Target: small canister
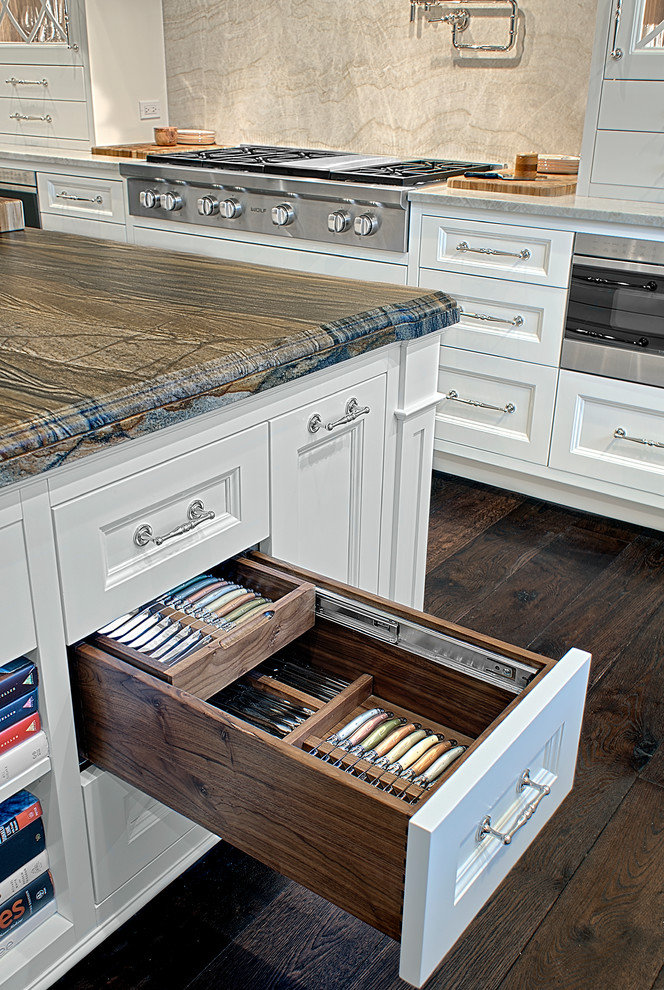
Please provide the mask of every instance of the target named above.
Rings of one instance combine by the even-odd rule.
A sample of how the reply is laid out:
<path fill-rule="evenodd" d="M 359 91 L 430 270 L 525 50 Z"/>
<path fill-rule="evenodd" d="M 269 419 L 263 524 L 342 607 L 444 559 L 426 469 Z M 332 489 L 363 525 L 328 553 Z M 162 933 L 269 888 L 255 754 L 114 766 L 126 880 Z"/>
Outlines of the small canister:
<path fill-rule="evenodd" d="M 538 155 L 535 153 L 524 154 L 516 155 L 513 174 L 515 178 L 533 179 L 536 178 L 538 166 Z"/>

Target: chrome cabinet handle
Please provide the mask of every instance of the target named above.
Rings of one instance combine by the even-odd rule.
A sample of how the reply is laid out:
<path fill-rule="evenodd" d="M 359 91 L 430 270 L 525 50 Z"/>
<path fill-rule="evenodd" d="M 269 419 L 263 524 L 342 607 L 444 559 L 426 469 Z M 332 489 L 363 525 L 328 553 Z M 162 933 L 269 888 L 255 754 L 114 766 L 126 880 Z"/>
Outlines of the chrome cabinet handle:
<path fill-rule="evenodd" d="M 85 202 L 99 204 L 103 204 L 103 198 L 99 195 L 91 198 L 85 197 L 80 197 L 75 195 L 71 195 L 64 191 L 57 194 L 55 198 L 58 199 L 63 199 L 68 201 Z"/>
<path fill-rule="evenodd" d="M 498 831 L 491 827 L 491 815 L 486 815 L 476 830 L 476 842 L 481 842 L 488 835 L 495 837 L 506 845 L 510 844 L 515 833 L 529 821 L 536 811 L 540 803 L 550 792 L 550 786 L 534 782 L 530 777 L 530 772 L 527 768 L 522 774 L 517 784 L 517 792 L 521 792 L 527 787 L 531 787 L 539 792 L 536 797 L 518 816 L 511 828 L 505 832 Z"/>
<path fill-rule="evenodd" d="M 664 448 L 664 444 L 663 442 L 648 440 L 649 439 L 628 436 L 624 428 L 620 427 L 614 431 L 613 437 L 617 439 L 623 439 L 627 441 L 633 442 L 652 447 Z"/>
<path fill-rule="evenodd" d="M 459 310 L 466 318 L 512 326 L 522 326 L 524 323 L 524 318 L 517 314 L 512 320 L 497 317 L 485 314 L 470 313 L 465 311 L 460 305 Z"/>
<path fill-rule="evenodd" d="M 315 434 L 321 429 L 331 431 L 337 427 L 354 421 L 360 416 L 369 414 L 371 410 L 369 406 L 360 407 L 356 398 L 352 397 L 347 401 L 344 416 L 332 423 L 324 424 L 321 416 L 317 413 L 313 414 L 308 421 L 307 428 L 310 433 Z"/>
<path fill-rule="evenodd" d="M 462 241 L 457 245 L 456 250 L 463 253 L 468 252 L 494 256 L 514 257 L 523 260 L 528 260 L 531 256 L 530 251 L 524 247 L 519 253 L 503 251 L 498 249 L 483 247 L 476 248 L 470 247 L 466 241 Z"/>
<path fill-rule="evenodd" d="M 169 532 L 161 536 L 154 536 L 152 527 L 148 524 L 143 524 L 136 529 L 133 539 L 134 544 L 139 547 L 143 547 L 152 542 L 158 546 L 170 539 L 189 532 L 205 521 L 215 519 L 215 512 L 211 510 L 205 510 L 203 501 L 197 498 L 189 506 L 187 512 L 188 521 L 176 527 Z"/>
<path fill-rule="evenodd" d="M 509 402 L 503 407 L 499 407 L 495 405 L 468 398 L 460 397 L 459 393 L 452 388 L 443 398 L 459 402 L 480 408 L 484 408 L 511 414 L 516 411 L 516 404 Z"/>
<path fill-rule="evenodd" d="M 623 53 L 622 49 L 616 47 L 617 38 L 618 34 L 621 17 L 622 0 L 617 0 L 614 15 L 614 26 L 612 44 L 612 49 L 609 56 L 615 60 L 619 60 L 623 57 Z"/>
<path fill-rule="evenodd" d="M 9 115 L 9 119 L 22 120 L 28 121 L 33 120 L 45 121 L 50 123 L 53 119 L 51 115 L 37 115 L 39 116 L 21 114 L 17 112 L 16 113 Z"/>
<path fill-rule="evenodd" d="M 15 77 L 10 78 L 5 80 L 6 84 L 17 86 L 18 85 L 35 85 L 47 87 L 48 85 L 48 80 L 44 78 L 40 80 L 29 80 L 19 79 Z"/>

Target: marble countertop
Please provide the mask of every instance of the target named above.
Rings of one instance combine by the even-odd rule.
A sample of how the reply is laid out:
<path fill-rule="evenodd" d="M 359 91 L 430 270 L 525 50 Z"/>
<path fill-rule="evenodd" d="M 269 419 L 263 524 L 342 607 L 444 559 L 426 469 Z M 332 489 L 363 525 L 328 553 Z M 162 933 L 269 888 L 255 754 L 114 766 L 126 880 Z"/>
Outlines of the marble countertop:
<path fill-rule="evenodd" d="M 59 167 L 68 166 L 77 169 L 84 167 L 86 172 L 93 171 L 106 171 L 111 170 L 118 173 L 121 162 L 128 160 L 112 156 L 93 154 L 89 151 L 27 146 L 15 146 L 4 144 L 0 148 L 0 167 L 14 167 L 37 170 L 55 166 Z"/>
<path fill-rule="evenodd" d="M 474 190 L 447 189 L 445 185 L 422 186 L 410 193 L 409 200 L 419 206 L 427 204 L 443 211 L 454 210 L 479 210 L 498 211 L 502 213 L 596 221 L 606 223 L 625 224 L 664 229 L 664 203 L 658 204 L 608 198 L 586 197 L 574 195 L 550 197 L 492 193 Z"/>
<path fill-rule="evenodd" d="M 303 274 L 33 229 L 0 234 L 0 486 L 27 479 L 94 452 L 204 413 L 382 346 L 436 332 L 459 320 L 455 302 L 441 292 Z"/>

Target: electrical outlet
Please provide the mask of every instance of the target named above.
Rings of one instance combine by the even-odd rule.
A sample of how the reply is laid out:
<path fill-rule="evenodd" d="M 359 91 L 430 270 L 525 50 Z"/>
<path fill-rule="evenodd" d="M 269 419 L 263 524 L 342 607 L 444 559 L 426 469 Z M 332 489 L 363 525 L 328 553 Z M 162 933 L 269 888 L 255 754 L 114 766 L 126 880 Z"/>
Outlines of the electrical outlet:
<path fill-rule="evenodd" d="M 139 115 L 141 120 L 152 119 L 156 119 L 161 117 L 161 109 L 159 100 L 145 100 L 143 101 L 139 101 Z"/>

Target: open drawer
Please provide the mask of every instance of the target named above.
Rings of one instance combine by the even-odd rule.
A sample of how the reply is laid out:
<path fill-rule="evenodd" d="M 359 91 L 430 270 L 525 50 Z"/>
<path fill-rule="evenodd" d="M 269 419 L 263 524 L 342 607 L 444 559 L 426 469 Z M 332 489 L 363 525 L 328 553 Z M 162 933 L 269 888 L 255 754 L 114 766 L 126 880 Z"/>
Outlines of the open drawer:
<path fill-rule="evenodd" d="M 80 745 L 87 758 L 402 943 L 400 976 L 414 985 L 421 986 L 562 801 L 572 787 L 590 655 L 574 649 L 555 662 L 370 595 L 300 571 L 256 554 L 254 560 L 316 584 L 316 623 L 282 651 L 297 664 L 309 664 L 350 683 L 326 703 L 309 699 L 312 714 L 281 739 L 217 707 L 219 695 L 201 699 L 85 641 L 72 649 L 71 667 L 80 713 Z M 335 754 L 324 740 L 363 710 L 379 706 L 468 747 L 428 789 L 401 782 L 387 771 L 380 779 L 369 763 Z M 296 690 L 254 671 L 266 689 L 285 696 Z"/>

